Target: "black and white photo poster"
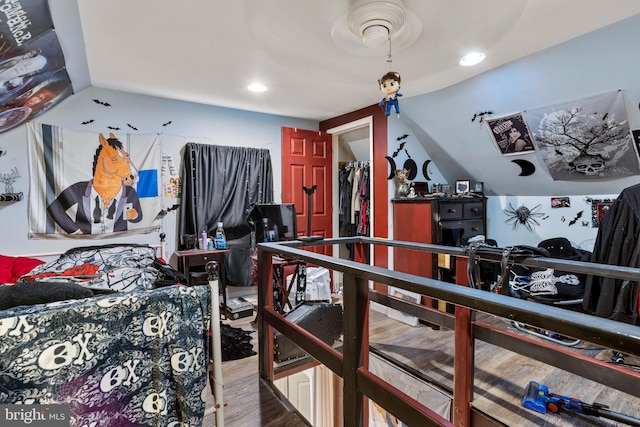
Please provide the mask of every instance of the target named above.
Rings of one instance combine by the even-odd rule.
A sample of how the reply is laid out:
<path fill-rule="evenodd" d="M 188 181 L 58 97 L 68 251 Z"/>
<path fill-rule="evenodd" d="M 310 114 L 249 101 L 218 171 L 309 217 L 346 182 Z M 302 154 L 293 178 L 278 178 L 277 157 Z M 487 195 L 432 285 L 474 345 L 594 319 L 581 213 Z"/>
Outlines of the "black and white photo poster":
<path fill-rule="evenodd" d="M 73 88 L 65 66 L 65 60 L 62 49 L 55 31 L 46 0 L 6 0 L 0 2 L 0 134 L 37 117 L 54 106 L 73 93 Z"/>
<path fill-rule="evenodd" d="M 534 140 L 542 159 L 554 180 L 604 180 L 636 175 L 640 174 L 640 168 L 629 126 L 622 90 L 554 106 L 525 111 L 527 122 L 530 124 Z"/>
<path fill-rule="evenodd" d="M 522 154 L 535 151 L 535 149 L 529 129 L 521 113 L 517 113 L 505 117 L 485 120 L 489 129 L 492 138 L 496 146 L 502 155 L 509 155 Z"/>

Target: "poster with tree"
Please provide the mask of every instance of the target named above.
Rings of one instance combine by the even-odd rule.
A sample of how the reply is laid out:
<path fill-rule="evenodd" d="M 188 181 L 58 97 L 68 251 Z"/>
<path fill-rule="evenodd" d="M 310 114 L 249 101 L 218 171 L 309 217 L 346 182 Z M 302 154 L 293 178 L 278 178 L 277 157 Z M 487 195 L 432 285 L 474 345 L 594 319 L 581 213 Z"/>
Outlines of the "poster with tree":
<path fill-rule="evenodd" d="M 630 130 L 622 91 L 617 91 L 555 106 L 525 111 L 527 122 L 530 126 L 538 150 L 553 180 L 604 180 L 636 175 L 640 174 L 640 167 Z"/>

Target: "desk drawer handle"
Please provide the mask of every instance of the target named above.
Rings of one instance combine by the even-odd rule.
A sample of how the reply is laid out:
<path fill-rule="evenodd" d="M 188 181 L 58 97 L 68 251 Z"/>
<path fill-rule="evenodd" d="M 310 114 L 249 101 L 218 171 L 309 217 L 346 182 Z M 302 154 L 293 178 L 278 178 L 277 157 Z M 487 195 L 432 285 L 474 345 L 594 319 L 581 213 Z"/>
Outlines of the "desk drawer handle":
<path fill-rule="evenodd" d="M 454 208 L 449 208 L 448 211 L 448 213 L 452 213 L 454 214 L 456 213 L 456 209 Z"/>
<path fill-rule="evenodd" d="M 205 256 L 203 256 L 203 258 L 205 261 L 209 259 L 208 258 L 205 254 Z"/>
<path fill-rule="evenodd" d="M 471 208 L 471 212 L 473 213 L 477 213 L 479 212 L 479 208 Z"/>

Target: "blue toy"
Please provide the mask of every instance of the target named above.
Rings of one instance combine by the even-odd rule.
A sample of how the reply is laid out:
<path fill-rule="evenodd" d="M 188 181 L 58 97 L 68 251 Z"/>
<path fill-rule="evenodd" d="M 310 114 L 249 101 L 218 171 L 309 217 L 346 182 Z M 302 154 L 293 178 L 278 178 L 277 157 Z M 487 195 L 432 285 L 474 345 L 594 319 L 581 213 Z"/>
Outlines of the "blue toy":
<path fill-rule="evenodd" d="M 542 413 L 550 412 L 555 413 L 562 412 L 607 418 L 613 420 L 622 422 L 632 426 L 640 426 L 640 419 L 609 410 L 608 406 L 598 403 L 588 404 L 583 402 L 578 399 L 551 393 L 546 385 L 538 383 L 534 381 L 530 381 L 526 388 L 522 403 L 522 407 Z"/>
<path fill-rule="evenodd" d="M 400 88 L 401 79 L 399 73 L 391 71 L 382 76 L 378 81 L 381 90 L 385 93 L 385 97 L 380 101 L 379 105 L 381 106 L 386 103 L 386 108 L 385 112 L 386 116 L 390 115 L 392 106 L 399 117 L 400 111 L 399 104 L 397 98 L 402 96 L 402 94 L 398 92 Z"/>

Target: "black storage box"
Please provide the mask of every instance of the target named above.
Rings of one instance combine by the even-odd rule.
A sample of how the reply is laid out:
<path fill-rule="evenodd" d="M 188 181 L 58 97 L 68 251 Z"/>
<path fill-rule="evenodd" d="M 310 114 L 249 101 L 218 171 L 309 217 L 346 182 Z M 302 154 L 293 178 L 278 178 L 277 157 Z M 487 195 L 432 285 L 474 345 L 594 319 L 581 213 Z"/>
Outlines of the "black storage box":
<path fill-rule="evenodd" d="M 240 297 L 238 298 L 232 298 L 227 300 L 225 310 L 227 318 L 234 319 L 234 320 L 242 318 L 251 316 L 253 313 L 253 307 L 252 303 Z"/>

